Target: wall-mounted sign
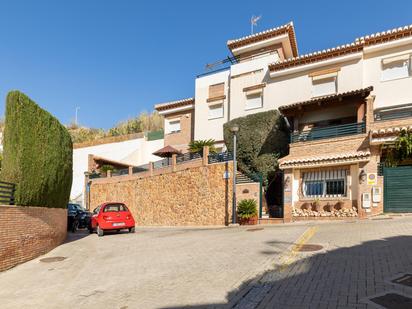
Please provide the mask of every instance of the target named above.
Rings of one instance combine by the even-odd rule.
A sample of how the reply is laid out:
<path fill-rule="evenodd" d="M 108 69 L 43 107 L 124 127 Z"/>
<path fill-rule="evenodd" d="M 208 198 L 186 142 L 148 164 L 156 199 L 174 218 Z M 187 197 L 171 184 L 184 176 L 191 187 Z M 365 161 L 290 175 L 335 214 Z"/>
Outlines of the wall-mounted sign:
<path fill-rule="evenodd" d="M 223 179 L 229 179 L 230 177 L 230 172 L 229 171 L 225 171 L 223 174 Z"/>
<path fill-rule="evenodd" d="M 367 184 L 370 185 L 376 185 L 377 183 L 377 173 L 368 173 L 367 176 Z"/>

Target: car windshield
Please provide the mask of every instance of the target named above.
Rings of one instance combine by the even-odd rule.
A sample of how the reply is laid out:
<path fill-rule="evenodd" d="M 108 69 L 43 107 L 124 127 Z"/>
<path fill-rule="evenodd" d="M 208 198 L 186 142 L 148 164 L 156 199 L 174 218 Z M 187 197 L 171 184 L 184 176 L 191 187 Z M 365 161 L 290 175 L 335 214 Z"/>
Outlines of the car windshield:
<path fill-rule="evenodd" d="M 127 209 L 125 205 L 121 204 L 107 204 L 104 209 L 103 212 L 112 212 L 127 211 Z"/>

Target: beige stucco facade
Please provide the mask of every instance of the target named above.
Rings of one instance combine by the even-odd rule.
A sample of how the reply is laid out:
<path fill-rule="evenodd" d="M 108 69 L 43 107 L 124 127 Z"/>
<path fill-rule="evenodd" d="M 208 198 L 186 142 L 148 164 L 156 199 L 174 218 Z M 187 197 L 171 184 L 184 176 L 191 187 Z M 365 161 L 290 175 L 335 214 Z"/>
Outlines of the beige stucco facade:
<path fill-rule="evenodd" d="M 379 175 L 373 185 L 361 180 L 360 174 L 376 175 L 383 150 L 389 140 L 392 144 L 401 128 L 412 128 L 412 27 L 408 26 L 356 39 L 352 43 L 304 55 L 298 55 L 293 23 L 283 26 L 235 40 L 228 41 L 228 46 L 233 56 L 228 64 L 226 69 L 201 75 L 195 81 L 193 140 L 213 139 L 221 146 L 223 141 L 223 125 L 233 119 L 264 111 L 279 110 L 288 121 L 292 135 L 303 133 L 303 140 L 290 144 L 290 154 L 283 161 L 301 160 L 299 164 L 286 163 L 283 167 L 288 185 L 284 190 L 285 218 L 298 214 L 296 210 L 309 201 L 302 196 L 302 180 L 308 172 L 324 173 L 337 170 L 344 174 L 346 190 L 345 196 L 321 199 L 322 208 L 337 202 L 343 210 L 335 214 L 343 217 L 372 215 L 383 211 L 383 178 Z M 387 112 L 389 107 L 400 107 L 411 113 L 407 118 L 385 121 L 378 118 L 381 111 Z M 371 192 L 372 186 L 380 188 L 382 201 L 374 203 L 369 207 L 362 207 L 362 194 Z M 340 125 L 344 125 L 344 134 L 322 133 L 330 136 L 316 137 L 317 140 L 306 140 L 306 136 L 320 128 L 333 130 Z M 399 78 L 384 78 L 385 65 L 392 61 L 399 62 L 394 71 L 407 68 Z M 210 106 L 222 105 L 222 112 L 219 117 L 210 117 Z M 217 98 L 210 95 L 223 83 L 223 90 Z M 321 157 L 315 164 L 309 163 L 316 155 Z M 322 85 L 322 80 L 329 80 L 329 85 Z M 285 107 L 294 112 L 287 114 Z"/>

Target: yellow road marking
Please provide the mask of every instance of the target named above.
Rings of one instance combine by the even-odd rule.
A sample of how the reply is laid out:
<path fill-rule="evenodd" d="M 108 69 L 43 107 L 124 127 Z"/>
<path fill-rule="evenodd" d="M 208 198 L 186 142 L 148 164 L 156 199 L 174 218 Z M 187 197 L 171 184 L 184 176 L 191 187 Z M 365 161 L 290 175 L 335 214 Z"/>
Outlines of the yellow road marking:
<path fill-rule="evenodd" d="M 318 226 L 315 226 L 308 228 L 299 238 L 288 253 L 284 258 L 283 261 L 279 267 L 280 271 L 284 271 L 288 266 L 294 262 L 297 255 L 299 251 L 299 248 L 307 242 L 314 236 L 318 229 Z"/>

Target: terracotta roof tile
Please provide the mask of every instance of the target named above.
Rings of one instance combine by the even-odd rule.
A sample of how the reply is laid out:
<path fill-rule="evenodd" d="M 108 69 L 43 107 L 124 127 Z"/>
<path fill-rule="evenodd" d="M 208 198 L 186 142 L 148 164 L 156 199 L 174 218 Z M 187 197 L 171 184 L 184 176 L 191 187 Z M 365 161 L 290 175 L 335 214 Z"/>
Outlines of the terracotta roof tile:
<path fill-rule="evenodd" d="M 399 135 L 399 134 L 401 131 L 412 132 L 412 125 L 408 126 L 396 127 L 393 127 L 381 129 L 372 130 L 371 133 L 372 137 L 377 137 L 388 136 Z"/>
<path fill-rule="evenodd" d="M 318 156 L 296 157 L 289 155 L 279 160 L 279 165 L 281 169 L 289 168 L 304 167 L 308 167 L 325 165 L 338 164 L 343 164 L 351 162 L 368 161 L 370 157 L 370 151 L 357 151 L 355 152 L 342 153 L 334 154 L 330 154 Z"/>
<path fill-rule="evenodd" d="M 401 27 L 357 38 L 352 43 L 339 46 L 324 50 L 314 52 L 287 59 L 270 64 L 269 67 L 270 71 L 277 71 L 292 67 L 320 61 L 348 54 L 362 51 L 364 47 L 376 44 L 379 44 L 412 36 L 412 24 L 407 26 Z"/>
<path fill-rule="evenodd" d="M 299 106 L 310 105 L 310 104 L 319 103 L 325 103 L 333 101 L 337 99 L 357 96 L 361 96 L 365 97 L 369 95 L 369 94 L 373 89 L 372 85 L 370 87 L 354 90 L 341 93 L 333 94 L 320 97 L 316 97 L 309 100 L 294 103 L 286 105 L 285 105 L 278 107 L 279 111 L 284 112 L 288 110 L 293 109 Z"/>
<path fill-rule="evenodd" d="M 186 99 L 185 99 L 169 102 L 157 104 L 153 107 L 158 111 L 161 111 L 174 108 L 190 105 L 194 103 L 194 98 L 188 98 Z"/>
<path fill-rule="evenodd" d="M 236 39 L 228 40 L 227 43 L 228 48 L 232 51 L 234 49 L 267 39 L 286 33 L 288 33 L 291 44 L 293 55 L 297 56 L 298 54 L 297 43 L 294 29 L 293 22 L 287 23 L 287 24 L 277 27 L 263 31 Z"/>

